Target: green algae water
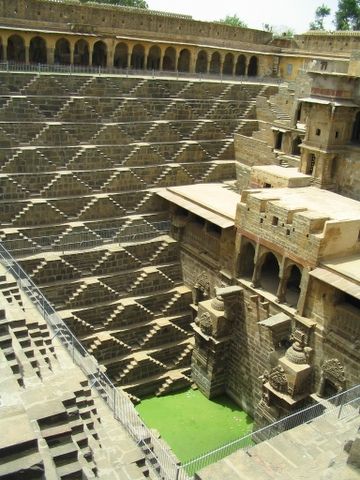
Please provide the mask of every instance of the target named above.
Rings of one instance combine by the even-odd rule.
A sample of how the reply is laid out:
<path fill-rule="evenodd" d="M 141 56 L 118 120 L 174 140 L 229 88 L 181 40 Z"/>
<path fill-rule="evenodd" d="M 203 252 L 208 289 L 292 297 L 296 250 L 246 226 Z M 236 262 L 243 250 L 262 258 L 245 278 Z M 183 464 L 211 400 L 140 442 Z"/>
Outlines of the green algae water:
<path fill-rule="evenodd" d="M 153 397 L 143 400 L 136 408 L 148 427 L 156 429 L 172 449 L 179 460 L 183 463 L 245 435 L 251 433 L 253 420 L 230 399 L 226 396 L 222 396 L 210 401 L 199 391 L 190 389 L 185 391 L 161 397 Z"/>

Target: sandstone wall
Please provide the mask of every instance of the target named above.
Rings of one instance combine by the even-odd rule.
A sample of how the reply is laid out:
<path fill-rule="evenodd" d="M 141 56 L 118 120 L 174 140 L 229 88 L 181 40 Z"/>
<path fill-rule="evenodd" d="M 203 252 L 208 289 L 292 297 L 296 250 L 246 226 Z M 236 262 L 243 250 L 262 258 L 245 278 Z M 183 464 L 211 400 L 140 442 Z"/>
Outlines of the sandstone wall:
<path fill-rule="evenodd" d="M 0 15 L 2 24 L 46 29 L 60 28 L 64 31 L 71 31 L 79 33 L 112 34 L 133 35 L 139 37 L 159 39 L 163 38 L 175 40 L 182 42 L 194 42 L 235 48 L 245 43 L 261 45 L 261 50 L 275 51 L 280 49 L 276 47 L 264 46 L 271 40 L 271 33 L 252 29 L 242 29 L 215 22 L 204 22 L 196 21 L 181 15 L 170 15 L 160 12 L 155 12 L 138 9 L 138 10 L 100 5 L 81 5 L 76 1 L 64 3 L 60 3 L 43 0 L 15 0 L 10 2 L 6 0 L 0 0 Z"/>

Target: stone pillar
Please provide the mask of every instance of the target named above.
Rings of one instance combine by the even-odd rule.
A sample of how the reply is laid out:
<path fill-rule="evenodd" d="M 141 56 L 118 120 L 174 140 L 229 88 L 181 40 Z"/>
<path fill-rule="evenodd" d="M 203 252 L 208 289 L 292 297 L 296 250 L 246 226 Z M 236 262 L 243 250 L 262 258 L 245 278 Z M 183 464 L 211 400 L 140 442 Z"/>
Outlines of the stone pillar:
<path fill-rule="evenodd" d="M 7 62 L 7 48 L 8 38 L 4 38 L 3 43 L 4 41 L 3 46 L 3 61 L 6 62 Z"/>
<path fill-rule="evenodd" d="M 73 43 L 71 41 L 70 43 L 70 64 L 73 65 L 74 65 L 74 51 L 75 47 Z"/>
<path fill-rule="evenodd" d="M 54 63 L 55 45 L 48 45 L 47 50 L 47 64 L 51 65 L 55 64 Z"/>
<path fill-rule="evenodd" d="M 232 76 L 235 76 L 236 62 L 236 57 L 234 57 L 232 71 Z"/>
<path fill-rule="evenodd" d="M 206 73 L 208 74 L 210 70 L 210 65 L 211 57 L 207 56 L 207 60 Z"/>
<path fill-rule="evenodd" d="M 93 44 L 89 44 L 89 66 L 92 66 L 93 64 L 93 52 L 94 44 L 92 43 Z"/>
<path fill-rule="evenodd" d="M 197 58 L 197 52 L 192 52 L 194 53 L 191 53 L 190 63 L 189 72 L 191 73 L 195 73 L 196 64 Z"/>
<path fill-rule="evenodd" d="M 163 71 L 163 66 L 165 54 L 165 49 L 160 48 L 160 61 L 159 70 L 162 71 Z"/>
<path fill-rule="evenodd" d="M 288 278 L 290 273 L 290 269 L 286 269 L 286 261 L 284 257 L 283 256 L 279 270 L 279 282 L 276 294 L 277 300 L 278 302 L 283 303 L 285 300 L 285 295 L 287 284 Z"/>
<path fill-rule="evenodd" d="M 260 280 L 261 265 L 259 264 L 260 250 L 260 245 L 257 243 L 256 245 L 254 259 L 254 269 L 252 279 L 252 285 L 255 289 L 259 286 Z"/>
<path fill-rule="evenodd" d="M 126 68 L 130 68 L 131 66 L 131 58 L 132 54 L 130 51 L 127 55 L 127 64 Z"/>
<path fill-rule="evenodd" d="M 148 59 L 149 54 L 150 46 L 146 46 L 144 50 L 144 62 L 143 69 L 145 70 L 147 69 Z"/>
<path fill-rule="evenodd" d="M 178 66 L 179 52 L 180 54 L 179 50 L 176 49 L 175 52 L 175 71 L 179 70 L 178 69 Z"/>
<path fill-rule="evenodd" d="M 29 58 L 30 46 L 29 44 L 25 44 L 25 63 L 28 64 L 29 64 Z"/>
<path fill-rule="evenodd" d="M 107 46 L 107 58 L 106 67 L 110 68 L 111 67 L 113 66 L 114 56 L 114 51 L 113 47 L 111 47 Z"/>

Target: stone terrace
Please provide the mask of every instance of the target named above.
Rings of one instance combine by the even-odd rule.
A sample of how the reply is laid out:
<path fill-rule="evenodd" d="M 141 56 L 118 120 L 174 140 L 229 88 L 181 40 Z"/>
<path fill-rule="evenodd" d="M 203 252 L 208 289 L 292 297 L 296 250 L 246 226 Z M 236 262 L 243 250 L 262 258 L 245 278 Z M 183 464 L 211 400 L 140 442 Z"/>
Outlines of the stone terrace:
<path fill-rule="evenodd" d="M 49 479 L 84 479 L 99 478 L 112 480 L 128 478 L 140 480 L 150 475 L 145 463 L 144 455 L 115 419 L 105 403 L 91 388 L 87 378 L 72 362 L 70 357 L 28 298 L 18 288 L 16 281 L 0 265 L 0 375 L 1 379 L 0 390 L 1 399 L 0 414 L 0 478 Z"/>
<path fill-rule="evenodd" d="M 134 400 L 146 394 L 161 394 L 190 384 L 189 371 L 192 346 L 190 309 L 191 291 L 183 285 L 177 243 L 166 234 L 167 216 L 163 201 L 155 194 L 159 187 L 235 180 L 233 133 L 250 133 L 255 127 L 255 96 L 273 94 L 275 87 L 256 84 L 240 84 L 111 77 L 14 74 L 2 73 L 0 77 L 0 130 L 1 240 L 14 254 L 85 346 L 106 368 L 113 381 L 133 395 Z"/>

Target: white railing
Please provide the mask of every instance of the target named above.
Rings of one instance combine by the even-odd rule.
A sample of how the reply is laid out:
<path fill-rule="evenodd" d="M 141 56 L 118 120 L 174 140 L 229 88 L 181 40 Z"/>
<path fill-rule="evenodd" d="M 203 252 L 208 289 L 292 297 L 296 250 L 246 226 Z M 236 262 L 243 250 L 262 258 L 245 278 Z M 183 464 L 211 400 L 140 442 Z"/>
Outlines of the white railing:
<path fill-rule="evenodd" d="M 281 78 L 265 76 L 236 76 L 220 73 L 196 73 L 176 71 L 172 71 L 148 69 L 121 68 L 113 67 L 93 66 L 71 65 L 31 63 L 31 64 L 8 62 L 0 62 L 0 71 L 5 72 L 14 72 L 33 73 L 37 74 L 44 73 L 53 73 L 70 75 L 77 74 L 104 76 L 110 75 L 126 77 L 149 77 L 155 79 L 159 79 L 169 77 L 175 79 L 198 80 L 196 81 L 209 80 L 242 83 L 278 84 L 284 82 Z"/>
<path fill-rule="evenodd" d="M 3 240 L 2 242 L 6 249 L 16 256 L 40 253 L 46 251 L 60 251 L 79 250 L 91 248 L 111 243 L 125 244 L 129 243 L 149 240 L 169 233 L 170 229 L 170 221 L 162 221 L 158 222 L 147 222 L 132 226 L 130 224 L 131 233 L 121 232 L 122 226 L 105 229 L 77 231 L 69 232 L 68 236 L 60 240 L 61 234 L 36 237 L 25 237 L 18 239 Z"/>
<path fill-rule="evenodd" d="M 116 388 L 93 356 L 89 354 L 72 333 L 35 284 L 11 255 L 9 251 L 0 243 L 0 261 L 9 272 L 15 277 L 20 288 L 28 297 L 46 321 L 53 331 L 54 335 L 58 337 L 69 353 L 74 363 L 80 367 L 88 379 L 89 383 L 99 394 L 113 412 L 115 418 L 119 421 L 141 449 L 149 465 L 157 476 L 163 480 L 177 480 L 180 470 L 180 464 L 168 446 L 157 438 L 152 431 L 148 429 L 126 394 L 120 390 Z M 187 480 L 189 477 L 183 475 L 183 479 Z"/>

